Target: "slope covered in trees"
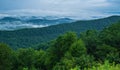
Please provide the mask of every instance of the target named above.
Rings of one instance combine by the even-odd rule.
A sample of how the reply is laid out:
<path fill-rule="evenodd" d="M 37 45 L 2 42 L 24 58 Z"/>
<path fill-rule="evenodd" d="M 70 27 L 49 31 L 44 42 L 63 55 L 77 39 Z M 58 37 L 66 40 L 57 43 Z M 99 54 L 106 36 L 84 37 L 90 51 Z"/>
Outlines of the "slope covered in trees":
<path fill-rule="evenodd" d="M 60 35 L 64 33 L 69 31 L 73 31 L 77 33 L 78 34 L 85 31 L 90 30 L 102 30 L 104 28 L 109 26 L 115 22 L 119 21 L 120 19 L 120 17 L 118 16 L 114 16 L 110 17 L 101 19 L 91 20 L 83 21 L 79 21 L 68 24 L 63 24 L 55 25 L 47 27 L 42 28 L 30 29 L 26 29 L 11 31 L 0 31 L 0 42 L 5 43 L 11 46 L 12 46 L 13 49 L 15 49 L 23 47 L 33 46 L 40 43 L 40 44 L 46 42 L 50 41 L 50 40 L 54 39 Z"/>
<path fill-rule="evenodd" d="M 106 28 L 99 32 L 93 30 L 89 30 L 80 34 L 80 36 L 73 32 L 68 32 L 62 35 L 61 35 L 54 40 L 50 42 L 48 46 L 49 48 L 45 50 L 39 49 L 36 50 L 31 48 L 21 49 L 14 51 L 7 46 L 8 45 L 0 44 L 0 70 L 119 70 L 120 68 L 120 29 L 120 22 L 119 22 L 115 24 L 114 24 L 107 28 Z"/>

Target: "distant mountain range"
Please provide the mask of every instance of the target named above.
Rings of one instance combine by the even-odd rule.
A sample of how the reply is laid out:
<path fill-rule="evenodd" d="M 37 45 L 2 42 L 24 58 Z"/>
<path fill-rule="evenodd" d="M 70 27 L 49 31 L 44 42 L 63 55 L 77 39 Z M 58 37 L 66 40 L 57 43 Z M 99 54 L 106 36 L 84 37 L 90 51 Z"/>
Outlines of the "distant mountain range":
<path fill-rule="evenodd" d="M 47 16 L 47 17 L 33 16 L 19 16 L 17 17 L 9 16 L 7 17 L 1 17 L 0 20 L 0 30 L 15 30 L 27 28 L 39 28 L 48 26 L 53 25 L 65 23 L 69 23 L 75 21 L 75 20 L 69 18 L 61 17 L 53 17 Z"/>
<path fill-rule="evenodd" d="M 97 30 L 99 31 L 111 25 L 112 24 L 116 23 L 116 22 L 120 21 L 120 16 L 113 16 L 109 17 L 100 19 L 79 21 L 74 22 L 67 24 L 68 23 L 64 24 L 52 25 L 47 27 L 39 28 L 28 28 L 19 30 L 9 31 L 0 31 L 0 42 L 5 43 L 6 43 L 11 46 L 12 46 L 13 49 L 21 48 L 26 47 L 33 46 L 37 44 L 41 44 L 42 43 L 47 42 L 54 39 L 60 35 L 64 33 L 69 31 L 73 31 L 77 33 L 77 34 L 81 34 L 79 33 L 89 30 Z M 35 20 L 30 20 L 26 22 L 36 22 L 38 21 L 35 21 L 36 19 Z M 14 19 L 17 20 L 19 19 Z"/>

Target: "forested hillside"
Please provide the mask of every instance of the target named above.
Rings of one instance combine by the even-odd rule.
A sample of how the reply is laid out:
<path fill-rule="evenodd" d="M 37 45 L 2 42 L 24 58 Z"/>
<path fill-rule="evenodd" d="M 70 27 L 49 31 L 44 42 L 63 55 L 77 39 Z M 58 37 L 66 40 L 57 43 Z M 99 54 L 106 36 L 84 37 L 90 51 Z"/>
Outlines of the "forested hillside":
<path fill-rule="evenodd" d="M 47 27 L 41 28 L 26 29 L 11 31 L 0 31 L 0 42 L 5 43 L 9 45 L 14 49 L 28 47 L 43 43 L 45 42 L 45 43 L 50 41 L 50 40 L 54 39 L 60 35 L 64 33 L 69 31 L 73 31 L 77 33 L 78 34 L 85 31 L 90 30 L 98 30 L 98 31 L 103 29 L 120 20 L 120 16 L 113 16 L 111 17 L 100 19 L 93 20 L 79 21 L 67 24 L 63 24 L 55 25 Z"/>
<path fill-rule="evenodd" d="M 20 49 L 14 51 L 11 48 L 4 44 L 0 44 L 0 70 L 119 70 L 120 68 L 120 21 L 100 31 L 90 30 L 83 32 L 78 35 L 74 32 L 68 32 L 59 36 L 55 39 L 50 42 L 49 41 L 48 49 L 45 50 L 39 49 L 36 50 L 32 48 Z"/>

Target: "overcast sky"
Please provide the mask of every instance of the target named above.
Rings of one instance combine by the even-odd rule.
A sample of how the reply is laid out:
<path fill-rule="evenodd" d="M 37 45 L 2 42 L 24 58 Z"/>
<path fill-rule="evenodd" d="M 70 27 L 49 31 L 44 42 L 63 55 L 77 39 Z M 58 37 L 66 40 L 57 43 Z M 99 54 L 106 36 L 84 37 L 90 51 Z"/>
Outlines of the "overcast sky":
<path fill-rule="evenodd" d="M 14 15 L 29 15 L 46 16 L 72 16 L 82 18 L 101 17 L 100 16 L 118 15 L 120 15 L 120 0 L 0 0 L 0 15 L 7 15 L 5 14 Z"/>

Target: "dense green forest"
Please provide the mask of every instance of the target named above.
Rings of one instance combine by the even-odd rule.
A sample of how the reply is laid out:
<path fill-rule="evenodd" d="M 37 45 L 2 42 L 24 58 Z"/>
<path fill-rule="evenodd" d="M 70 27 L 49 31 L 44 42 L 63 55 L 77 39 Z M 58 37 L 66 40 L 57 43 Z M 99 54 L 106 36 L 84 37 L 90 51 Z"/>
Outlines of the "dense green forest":
<path fill-rule="evenodd" d="M 88 30 L 79 34 L 78 34 L 74 32 L 68 32 L 64 34 L 59 36 L 55 39 L 54 39 L 45 45 L 43 45 L 48 47 L 49 48 L 42 50 L 44 49 L 23 48 L 15 50 L 12 49 L 8 46 L 2 43 L 0 45 L 0 70 L 119 70 L 120 68 L 120 20 L 119 22 L 111 25 L 112 26 L 107 27 L 100 31 L 90 30 Z M 10 39 L 11 42 L 15 42 L 14 41 Z M 21 36 L 23 35 L 19 34 L 17 34 Z M 11 35 L 10 33 L 9 37 Z M 4 36 L 7 37 L 7 36 L 8 35 Z M 22 31 L 17 31 L 20 32 Z M 85 24 L 87 24 L 86 22 Z M 35 34 L 37 34 L 36 32 Z M 88 26 L 89 28 L 89 25 Z M 28 30 L 29 32 L 29 29 Z M 28 36 L 29 38 L 29 35 Z"/>
<path fill-rule="evenodd" d="M 48 27 L 32 29 L 26 29 L 11 31 L 0 31 L 0 42 L 5 43 L 9 45 L 10 45 L 11 48 L 15 49 L 22 48 L 20 47 L 24 48 L 35 46 L 35 45 L 38 46 L 42 44 L 41 48 L 42 47 L 45 48 L 43 43 L 49 42 L 49 41 L 58 37 L 58 36 L 63 34 L 69 31 L 72 31 L 77 33 L 78 36 L 81 32 L 83 32 L 89 30 L 98 30 L 98 31 L 102 30 L 102 29 L 107 27 L 111 25 L 112 24 L 113 24 L 119 20 L 120 20 L 120 16 L 111 16 L 113 17 L 108 17 L 106 18 L 93 20 L 79 21 L 71 23 L 62 24 L 50 26 Z"/>

